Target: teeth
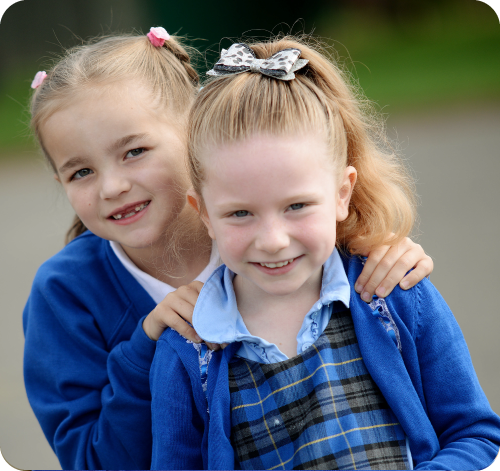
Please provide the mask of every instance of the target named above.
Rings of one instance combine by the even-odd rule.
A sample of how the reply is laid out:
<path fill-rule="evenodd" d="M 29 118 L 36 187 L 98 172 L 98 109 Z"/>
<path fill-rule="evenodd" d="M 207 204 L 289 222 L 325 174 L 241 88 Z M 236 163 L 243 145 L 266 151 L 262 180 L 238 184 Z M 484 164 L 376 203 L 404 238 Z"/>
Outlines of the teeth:
<path fill-rule="evenodd" d="M 132 211 L 124 216 L 121 214 L 116 214 L 112 216 L 115 220 L 121 219 L 123 216 L 123 218 L 127 218 L 132 216 L 146 207 L 149 203 L 149 201 L 147 202 L 142 204 L 135 207 L 135 211 Z"/>
<path fill-rule="evenodd" d="M 261 266 L 271 268 L 277 268 L 285 266 L 290 263 L 292 263 L 294 259 L 292 259 L 282 262 L 272 263 L 274 262 L 268 263 L 260 263 Z"/>

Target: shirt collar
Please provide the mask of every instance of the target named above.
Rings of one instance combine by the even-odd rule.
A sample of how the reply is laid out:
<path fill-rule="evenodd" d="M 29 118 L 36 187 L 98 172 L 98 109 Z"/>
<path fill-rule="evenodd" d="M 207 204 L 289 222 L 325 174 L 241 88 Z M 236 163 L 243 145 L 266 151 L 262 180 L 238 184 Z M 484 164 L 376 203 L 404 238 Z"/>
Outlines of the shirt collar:
<path fill-rule="evenodd" d="M 205 284 L 201 291 L 193 313 L 193 325 L 198 334 L 206 341 L 216 343 L 229 343 L 237 341 L 255 342 L 255 337 L 250 334 L 246 328 L 237 307 L 232 281 L 235 275 L 226 265 L 221 265 L 214 271 Z M 306 319 L 312 311 L 320 310 L 324 305 L 328 305 L 335 301 L 340 301 L 349 308 L 350 288 L 344 268 L 336 248 L 324 264 L 320 298 L 314 305 L 309 313 L 304 313 Z"/>

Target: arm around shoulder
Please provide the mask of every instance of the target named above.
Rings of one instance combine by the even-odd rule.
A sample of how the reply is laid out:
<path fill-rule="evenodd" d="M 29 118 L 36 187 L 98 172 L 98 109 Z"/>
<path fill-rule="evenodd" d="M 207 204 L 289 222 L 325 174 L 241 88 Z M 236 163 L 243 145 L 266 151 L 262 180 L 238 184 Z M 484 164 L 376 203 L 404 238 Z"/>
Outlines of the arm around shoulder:
<path fill-rule="evenodd" d="M 418 313 L 415 329 L 415 337 L 423 387 L 428 415 L 439 439 L 440 451 L 429 461 L 419 463 L 416 469 L 483 469 L 491 464 L 498 453 L 500 442 L 500 418 L 492 410 L 476 376 L 464 337 L 451 311 L 435 287 L 428 280 L 424 280 L 415 288 L 417 297 Z"/>

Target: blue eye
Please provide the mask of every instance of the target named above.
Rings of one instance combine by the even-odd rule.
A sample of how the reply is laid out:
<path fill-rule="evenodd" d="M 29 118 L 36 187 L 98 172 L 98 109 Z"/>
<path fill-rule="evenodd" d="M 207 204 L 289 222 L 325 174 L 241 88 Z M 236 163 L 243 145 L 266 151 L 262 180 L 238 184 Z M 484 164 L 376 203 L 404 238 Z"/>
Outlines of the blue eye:
<path fill-rule="evenodd" d="M 89 175 L 94 172 L 92 170 L 88 168 L 84 168 L 76 172 L 75 173 L 72 178 L 73 179 L 80 179 L 85 177 Z"/>
<path fill-rule="evenodd" d="M 291 204 L 289 208 L 293 210 L 297 210 L 301 209 L 306 205 L 303 203 L 298 203 L 294 204 Z"/>
<path fill-rule="evenodd" d="M 128 152 L 126 156 L 127 157 L 135 157 L 140 155 L 146 150 L 143 148 L 136 148 L 138 149 L 133 149 Z"/>
<path fill-rule="evenodd" d="M 239 217 L 244 217 L 248 215 L 249 213 L 248 211 L 244 210 L 239 210 L 234 213 L 233 212 L 234 216 Z"/>

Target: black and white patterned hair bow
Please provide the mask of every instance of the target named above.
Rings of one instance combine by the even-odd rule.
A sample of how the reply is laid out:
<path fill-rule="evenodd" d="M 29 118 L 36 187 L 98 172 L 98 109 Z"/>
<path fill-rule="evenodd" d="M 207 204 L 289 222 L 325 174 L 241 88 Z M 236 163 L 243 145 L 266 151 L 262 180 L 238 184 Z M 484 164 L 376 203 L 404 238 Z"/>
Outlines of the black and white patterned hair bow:
<path fill-rule="evenodd" d="M 299 59 L 301 52 L 299 49 L 289 48 L 279 51 L 266 59 L 257 59 L 254 52 L 250 47 L 243 43 L 235 43 L 227 50 L 223 49 L 221 53 L 221 57 L 212 69 L 207 72 L 207 75 L 216 76 L 233 75 L 249 71 L 256 72 L 281 80 L 291 80 L 295 78 L 294 72 L 304 67 L 309 61 L 304 59 Z"/>

